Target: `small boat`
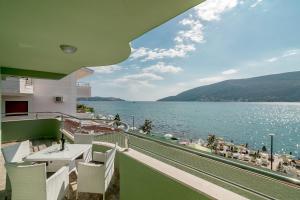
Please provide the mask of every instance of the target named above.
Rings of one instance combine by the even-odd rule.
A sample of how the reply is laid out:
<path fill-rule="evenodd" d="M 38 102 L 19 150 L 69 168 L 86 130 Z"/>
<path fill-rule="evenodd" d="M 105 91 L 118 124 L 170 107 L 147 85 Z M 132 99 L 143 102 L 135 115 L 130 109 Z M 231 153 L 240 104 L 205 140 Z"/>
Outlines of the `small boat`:
<path fill-rule="evenodd" d="M 166 134 L 163 136 L 167 139 L 169 139 L 173 138 L 173 135 L 172 134 Z"/>
<path fill-rule="evenodd" d="M 137 128 L 135 127 L 130 127 L 129 130 L 137 130 Z"/>

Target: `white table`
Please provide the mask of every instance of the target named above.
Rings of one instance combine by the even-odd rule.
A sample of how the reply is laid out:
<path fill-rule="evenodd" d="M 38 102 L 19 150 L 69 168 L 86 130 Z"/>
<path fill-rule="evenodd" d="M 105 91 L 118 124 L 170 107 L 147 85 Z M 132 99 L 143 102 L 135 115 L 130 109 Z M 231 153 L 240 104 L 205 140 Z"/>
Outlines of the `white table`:
<path fill-rule="evenodd" d="M 69 171 L 72 171 L 76 169 L 76 162 L 88 162 L 92 160 L 92 145 L 86 144 L 65 144 L 65 149 L 62 151 L 60 151 L 60 146 L 58 143 L 57 145 L 53 145 L 49 147 L 38 152 L 34 153 L 30 155 L 25 158 L 26 161 L 35 162 L 46 162 L 48 163 L 47 167 L 47 171 L 50 172 L 55 172 L 61 167 L 65 165 L 69 165 Z"/>

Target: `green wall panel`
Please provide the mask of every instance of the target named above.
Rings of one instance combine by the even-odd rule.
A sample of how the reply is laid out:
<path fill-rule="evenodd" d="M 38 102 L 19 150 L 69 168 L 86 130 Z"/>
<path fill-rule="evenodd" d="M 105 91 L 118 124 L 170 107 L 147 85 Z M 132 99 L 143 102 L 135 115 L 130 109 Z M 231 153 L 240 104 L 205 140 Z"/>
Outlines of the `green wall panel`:
<path fill-rule="evenodd" d="M 147 166 L 136 160 L 131 158 L 124 154 L 118 152 L 116 156 L 116 161 L 115 166 L 119 169 L 120 173 L 120 199 L 123 200 L 206 200 L 210 198 L 170 178 Z M 110 148 L 99 145 L 93 144 L 93 151 L 104 152 Z"/>
<path fill-rule="evenodd" d="M 48 139 L 52 138 L 56 139 L 59 135 L 59 131 L 60 123 L 58 120 L 54 119 L 40 119 L 36 120 L 26 120 L 18 121 L 2 122 L 2 143 L 13 141 L 19 141 L 31 139 Z"/>
<path fill-rule="evenodd" d="M 168 177 L 133 159 L 123 154 L 119 154 L 120 170 L 120 199 L 125 200 L 189 200 L 202 200 L 211 199 L 206 196 L 197 192 L 192 189 L 185 186 L 180 183 L 175 181 Z"/>

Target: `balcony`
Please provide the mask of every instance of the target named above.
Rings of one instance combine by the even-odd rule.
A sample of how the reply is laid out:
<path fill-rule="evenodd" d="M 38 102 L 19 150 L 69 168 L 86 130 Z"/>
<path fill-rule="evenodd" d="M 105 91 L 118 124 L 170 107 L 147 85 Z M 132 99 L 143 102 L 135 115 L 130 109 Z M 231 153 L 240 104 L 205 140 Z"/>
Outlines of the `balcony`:
<path fill-rule="evenodd" d="M 91 87 L 89 83 L 79 82 L 76 83 L 77 91 L 77 97 L 81 97 L 85 98 L 87 97 L 91 97 Z"/>
<path fill-rule="evenodd" d="M 28 95 L 33 94 L 33 88 L 34 88 L 33 84 L 33 80 L 30 78 L 19 78 L 9 77 L 2 81 L 2 94 L 5 95 L 13 95 L 17 96 Z"/>
<path fill-rule="evenodd" d="M 113 191 L 119 193 L 120 199 L 175 199 L 245 199 L 298 199 L 300 193 L 299 186 L 300 184 L 298 179 L 265 169 L 260 169 L 254 166 L 250 166 L 243 162 L 232 161 L 220 156 L 207 153 L 188 148 L 184 146 L 175 144 L 149 136 L 125 131 L 110 131 L 100 127 L 111 124 L 109 120 L 99 120 L 81 119 L 60 113 L 35 113 L 26 120 L 9 119 L 7 116 L 2 123 L 2 142 L 20 141 L 28 139 L 33 140 L 50 139 L 57 140 L 62 132 L 72 144 L 74 140 L 74 134 L 79 132 L 88 134 L 91 132 L 95 135 L 93 145 L 93 150 L 102 151 L 117 142 L 120 148 L 116 161 L 120 180 L 119 187 L 122 190 Z"/>

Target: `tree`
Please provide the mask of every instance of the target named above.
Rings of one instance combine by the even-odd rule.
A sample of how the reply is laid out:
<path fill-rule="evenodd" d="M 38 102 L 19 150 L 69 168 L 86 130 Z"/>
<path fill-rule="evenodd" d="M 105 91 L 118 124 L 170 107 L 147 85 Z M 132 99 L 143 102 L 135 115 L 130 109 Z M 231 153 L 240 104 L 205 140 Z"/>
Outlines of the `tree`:
<path fill-rule="evenodd" d="M 147 134 L 151 134 L 150 133 L 153 127 L 152 122 L 153 121 L 149 120 L 146 119 L 144 123 L 141 127 L 141 128 L 143 131 L 144 132 Z"/>
<path fill-rule="evenodd" d="M 93 107 L 89 107 L 83 104 L 77 104 L 77 112 L 82 113 L 94 113 L 94 108 Z"/>
<path fill-rule="evenodd" d="M 267 150 L 266 146 L 263 146 L 262 149 L 263 152 L 267 152 Z"/>
<path fill-rule="evenodd" d="M 121 119 L 119 115 L 120 114 L 116 114 L 114 118 L 114 119 L 116 126 L 120 126 L 121 124 Z"/>
<path fill-rule="evenodd" d="M 89 107 L 89 112 L 94 113 L 94 108 L 93 107 Z"/>
<path fill-rule="evenodd" d="M 208 146 L 212 148 L 216 140 L 216 136 L 214 135 L 209 135 L 207 140 L 208 144 Z"/>

